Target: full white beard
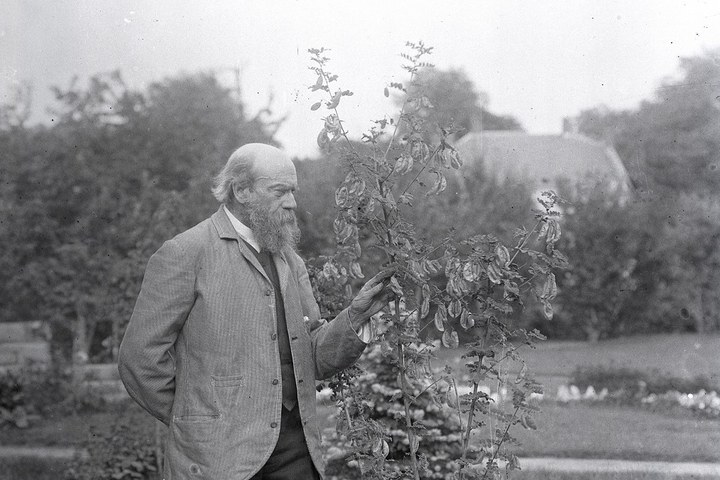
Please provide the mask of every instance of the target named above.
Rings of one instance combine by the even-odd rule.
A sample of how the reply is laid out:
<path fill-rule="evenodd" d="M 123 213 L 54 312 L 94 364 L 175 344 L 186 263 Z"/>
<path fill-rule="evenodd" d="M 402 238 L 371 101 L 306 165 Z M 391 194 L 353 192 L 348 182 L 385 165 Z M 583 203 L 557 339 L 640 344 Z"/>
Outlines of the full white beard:
<path fill-rule="evenodd" d="M 249 226 L 252 230 L 256 240 L 262 250 L 266 250 L 273 253 L 278 253 L 287 248 L 295 251 L 300 238 L 300 232 L 294 212 L 286 210 L 281 210 L 274 215 L 271 215 L 266 207 L 258 202 L 252 202 L 247 205 Z"/>

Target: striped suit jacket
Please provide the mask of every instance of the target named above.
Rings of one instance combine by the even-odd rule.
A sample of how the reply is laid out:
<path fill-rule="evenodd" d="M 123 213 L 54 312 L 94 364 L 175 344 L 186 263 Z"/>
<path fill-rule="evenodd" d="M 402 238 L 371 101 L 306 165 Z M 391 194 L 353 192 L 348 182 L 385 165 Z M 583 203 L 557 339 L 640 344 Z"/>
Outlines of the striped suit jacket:
<path fill-rule="evenodd" d="M 120 347 L 119 372 L 127 391 L 142 407 L 169 427 L 165 451 L 164 478 L 171 480 L 188 479 L 237 480 L 249 478 L 265 464 L 274 449 L 280 430 L 282 388 L 274 294 L 271 283 L 254 255 L 240 239 L 222 208 L 208 219 L 165 243 L 149 260 L 138 299 Z M 304 263 L 296 253 L 289 251 L 273 256 L 279 275 L 294 366 L 300 413 L 309 451 L 318 471 L 324 472 L 315 404 L 315 379 L 326 378 L 355 362 L 366 346 L 352 329 L 347 309 L 331 322 L 321 320 Z"/>

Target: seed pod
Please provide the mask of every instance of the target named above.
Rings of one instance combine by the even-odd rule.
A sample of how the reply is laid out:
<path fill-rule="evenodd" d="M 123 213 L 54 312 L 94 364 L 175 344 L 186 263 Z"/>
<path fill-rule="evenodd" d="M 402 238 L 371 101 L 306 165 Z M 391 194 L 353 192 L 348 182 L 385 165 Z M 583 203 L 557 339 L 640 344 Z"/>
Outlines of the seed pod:
<path fill-rule="evenodd" d="M 472 283 L 478 279 L 480 275 L 481 270 L 479 264 L 475 262 L 467 262 L 463 267 L 463 278 L 467 281 Z"/>
<path fill-rule="evenodd" d="M 445 330 L 444 322 L 445 320 L 441 314 L 439 307 L 434 316 L 434 322 L 436 329 L 440 332 L 444 332 Z"/>
<path fill-rule="evenodd" d="M 416 453 L 419 447 L 419 437 L 415 434 L 411 436 L 410 443 L 410 450 L 413 455 Z"/>
<path fill-rule="evenodd" d="M 330 133 L 334 133 L 340 130 L 341 125 L 338 115 L 332 114 L 325 118 L 324 128 Z"/>
<path fill-rule="evenodd" d="M 329 109 L 335 109 L 339 104 L 342 93 L 343 92 L 339 91 L 335 93 L 330 102 L 328 102 L 327 107 Z"/>
<path fill-rule="evenodd" d="M 542 298 L 547 300 L 551 300 L 555 298 L 557 294 L 557 287 L 554 273 L 549 273 L 546 278 L 546 280 L 543 286 Z"/>
<path fill-rule="evenodd" d="M 419 161 L 423 160 L 427 155 L 429 150 L 426 144 L 421 140 L 414 140 L 410 147 L 410 155 L 414 160 Z"/>
<path fill-rule="evenodd" d="M 493 262 L 488 265 L 486 270 L 489 279 L 492 283 L 497 284 L 501 284 L 501 272 L 497 265 Z"/>
<path fill-rule="evenodd" d="M 360 264 L 354 261 L 350 263 L 350 275 L 354 278 L 364 278 L 364 275 L 361 268 Z"/>
<path fill-rule="evenodd" d="M 445 176 L 441 172 L 437 171 L 435 172 L 436 178 L 435 182 L 432 188 L 428 191 L 426 195 L 436 195 L 440 193 L 445 190 L 447 186 L 447 182 Z"/>
<path fill-rule="evenodd" d="M 459 344 L 459 340 L 457 332 L 453 330 L 446 329 L 442 336 L 442 341 L 443 345 L 447 348 L 457 348 Z"/>
<path fill-rule="evenodd" d="M 460 300 L 456 298 L 450 302 L 448 309 L 448 314 L 452 317 L 458 317 L 462 312 L 462 304 Z"/>
<path fill-rule="evenodd" d="M 327 131 L 324 127 L 319 133 L 317 137 L 317 142 L 318 146 L 322 149 L 326 148 L 330 141 L 330 140 L 327 135 Z"/>
<path fill-rule="evenodd" d="M 446 397 L 446 403 L 452 408 L 457 408 L 459 401 L 457 394 L 454 388 L 450 388 L 447 392 Z"/>
<path fill-rule="evenodd" d="M 543 306 L 543 312 L 548 321 L 553 319 L 553 317 L 554 313 L 552 305 L 548 301 L 544 301 Z"/>
<path fill-rule="evenodd" d="M 450 161 L 451 167 L 455 169 L 459 169 L 462 165 L 463 163 L 458 152 L 453 148 L 451 148 L 448 154 Z"/>
<path fill-rule="evenodd" d="M 464 308 L 460 317 L 460 323 L 462 328 L 466 330 L 467 330 L 473 327 L 475 322 L 474 321 L 473 317 L 471 317 L 468 310 Z"/>
<path fill-rule="evenodd" d="M 335 191 L 335 195 L 336 205 L 341 208 L 345 208 L 347 206 L 349 198 L 349 193 L 347 187 L 343 185 Z"/>
<path fill-rule="evenodd" d="M 412 169 L 414 165 L 414 161 L 412 157 L 406 153 L 403 153 L 396 161 L 395 170 L 398 174 L 403 175 L 409 173 Z"/>
<path fill-rule="evenodd" d="M 495 253 L 498 261 L 498 265 L 502 267 L 507 267 L 510 261 L 510 255 L 508 250 L 503 244 L 498 244 L 495 249 Z"/>
<path fill-rule="evenodd" d="M 422 299 L 420 311 L 420 318 L 424 318 L 428 315 L 429 311 L 430 299 L 431 294 L 430 292 L 430 288 L 428 284 L 423 284 L 422 289 Z"/>

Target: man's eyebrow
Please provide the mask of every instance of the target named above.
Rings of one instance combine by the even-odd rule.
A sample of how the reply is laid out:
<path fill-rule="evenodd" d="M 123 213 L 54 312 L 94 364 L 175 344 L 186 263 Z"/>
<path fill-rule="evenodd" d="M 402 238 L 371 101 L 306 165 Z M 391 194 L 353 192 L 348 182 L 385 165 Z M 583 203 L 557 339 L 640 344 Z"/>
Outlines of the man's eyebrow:
<path fill-rule="evenodd" d="M 295 183 L 278 181 L 280 182 L 275 182 L 270 184 L 268 188 L 278 188 L 278 187 L 287 189 L 296 190 L 297 190 L 297 186 Z"/>

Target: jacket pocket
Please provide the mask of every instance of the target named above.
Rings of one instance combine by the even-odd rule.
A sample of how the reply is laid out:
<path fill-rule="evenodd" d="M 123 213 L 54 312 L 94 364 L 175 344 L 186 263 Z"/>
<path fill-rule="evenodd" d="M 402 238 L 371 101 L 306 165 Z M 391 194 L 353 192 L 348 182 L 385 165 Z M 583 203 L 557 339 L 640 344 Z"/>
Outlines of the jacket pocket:
<path fill-rule="evenodd" d="M 242 408 L 246 402 L 243 399 L 244 394 L 245 380 L 243 375 L 229 375 L 227 376 L 212 376 L 211 378 L 217 409 L 222 417 L 235 417 L 242 414 Z"/>
<path fill-rule="evenodd" d="M 175 438 L 178 443 L 190 446 L 196 443 L 206 443 L 212 441 L 218 430 L 220 425 L 220 415 L 186 415 L 184 416 L 177 416 L 173 417 L 173 433 Z"/>
<path fill-rule="evenodd" d="M 227 387 L 244 386 L 244 375 L 213 376 L 211 378 L 214 386 L 218 388 Z"/>

